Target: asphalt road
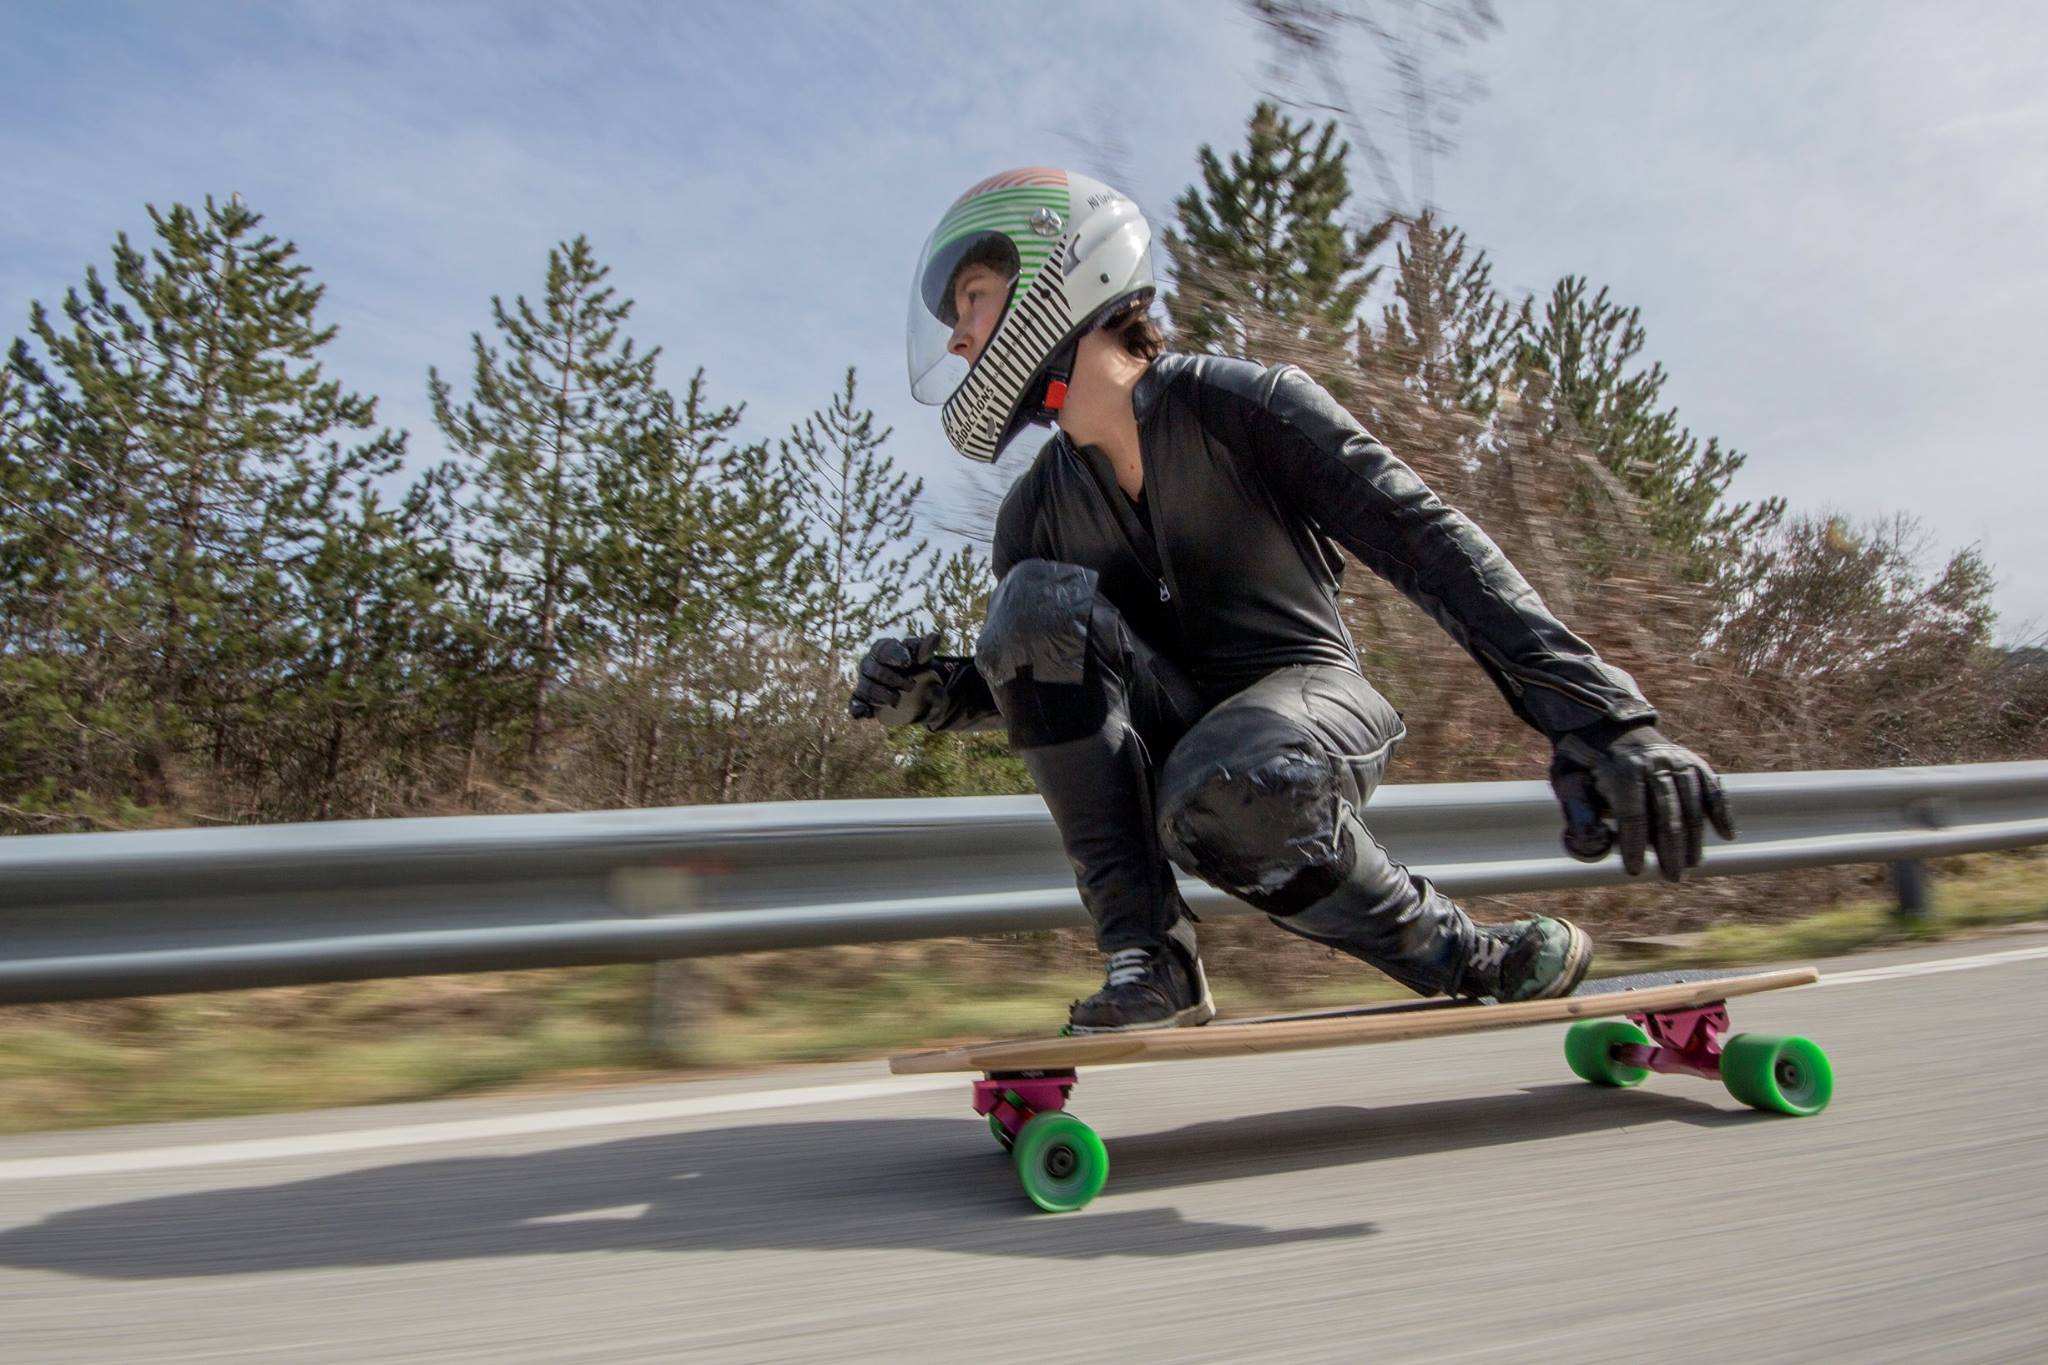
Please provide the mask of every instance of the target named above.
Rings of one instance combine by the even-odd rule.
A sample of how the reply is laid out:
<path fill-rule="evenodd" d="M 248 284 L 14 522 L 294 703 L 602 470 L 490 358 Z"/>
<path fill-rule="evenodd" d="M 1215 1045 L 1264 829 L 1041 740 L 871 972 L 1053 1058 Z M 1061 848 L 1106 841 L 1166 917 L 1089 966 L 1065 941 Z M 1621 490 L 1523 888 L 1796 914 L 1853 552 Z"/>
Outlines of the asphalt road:
<path fill-rule="evenodd" d="M 1083 1074 L 1073 1108 L 1109 1139 L 1110 1187 L 1081 1214 L 1037 1214 L 965 1102 L 966 1078 L 887 1078 L 878 1063 L 687 1085 L 54 1135 L 0 1141 L 0 1358 L 8 1362 L 789 1360 L 1966 1361 L 2048 1360 L 2048 1016 L 2048 935 L 1827 963 L 1837 982 L 1734 1002 L 1736 1028 L 1812 1035 L 1832 1052 L 1839 1082 L 1834 1106 L 1811 1120 L 1756 1115 L 1707 1082 L 1664 1076 L 1626 1093 L 1579 1085 L 1563 1067 L 1558 1029 Z"/>

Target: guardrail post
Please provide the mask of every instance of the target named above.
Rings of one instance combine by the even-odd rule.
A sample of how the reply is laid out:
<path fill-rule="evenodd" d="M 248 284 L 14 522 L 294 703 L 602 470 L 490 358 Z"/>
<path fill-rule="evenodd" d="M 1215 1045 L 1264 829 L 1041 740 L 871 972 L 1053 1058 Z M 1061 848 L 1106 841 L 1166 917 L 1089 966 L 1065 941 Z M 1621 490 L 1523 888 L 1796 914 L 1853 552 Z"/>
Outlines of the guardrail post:
<path fill-rule="evenodd" d="M 719 1012 L 721 976 L 717 968 L 700 957 L 657 960 L 649 976 L 645 1041 L 649 1053 L 658 1064 L 678 1066 L 701 1060 L 705 1041 Z M 616 905 L 651 919 L 685 916 L 701 903 L 697 879 L 702 869 L 692 862 L 623 869 L 611 876 L 610 891 Z"/>
<path fill-rule="evenodd" d="M 1891 864 L 1892 876 L 1897 899 L 1897 917 L 1909 922 L 1923 920 L 1928 913 L 1930 902 L 1929 879 L 1925 863 L 1920 860 L 1901 860 Z"/>
<path fill-rule="evenodd" d="M 684 1065 L 700 1059 L 705 1040 L 718 1013 L 719 982 L 712 965 L 701 959 L 676 959 L 657 962 L 652 969 L 646 1039 L 650 1051 L 659 1062 L 670 1065 Z"/>

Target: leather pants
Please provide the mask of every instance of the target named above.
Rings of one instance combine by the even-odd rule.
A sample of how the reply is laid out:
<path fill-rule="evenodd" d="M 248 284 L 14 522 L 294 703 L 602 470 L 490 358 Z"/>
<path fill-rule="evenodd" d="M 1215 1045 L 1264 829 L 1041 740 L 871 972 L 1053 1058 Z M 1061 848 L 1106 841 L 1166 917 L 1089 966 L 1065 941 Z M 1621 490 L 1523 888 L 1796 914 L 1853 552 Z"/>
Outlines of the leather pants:
<path fill-rule="evenodd" d="M 1187 911 L 1173 880 L 1175 865 L 1267 913 L 1283 928 L 1366 961 L 1425 995 L 1455 990 L 1475 937 L 1471 921 L 1455 904 L 1389 856 L 1359 818 L 1405 733 L 1399 714 L 1355 671 L 1325 664 L 1282 667 L 1212 707 L 1166 658 L 1133 632 L 1085 567 L 1028 559 L 1014 566 L 995 593 L 976 655 L 1019 752 L 1052 813 L 1103 951 L 1156 946 Z"/>

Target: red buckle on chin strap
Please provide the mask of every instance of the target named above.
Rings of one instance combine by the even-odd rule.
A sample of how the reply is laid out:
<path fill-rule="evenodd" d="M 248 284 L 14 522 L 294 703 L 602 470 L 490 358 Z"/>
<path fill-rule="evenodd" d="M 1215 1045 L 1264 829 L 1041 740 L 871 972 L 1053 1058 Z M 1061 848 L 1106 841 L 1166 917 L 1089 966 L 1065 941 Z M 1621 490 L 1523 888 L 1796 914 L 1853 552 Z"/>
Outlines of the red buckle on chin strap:
<path fill-rule="evenodd" d="M 1062 409 L 1067 398 L 1068 386 L 1066 380 L 1054 379 L 1048 383 L 1043 406 L 1049 411 L 1058 411 Z"/>

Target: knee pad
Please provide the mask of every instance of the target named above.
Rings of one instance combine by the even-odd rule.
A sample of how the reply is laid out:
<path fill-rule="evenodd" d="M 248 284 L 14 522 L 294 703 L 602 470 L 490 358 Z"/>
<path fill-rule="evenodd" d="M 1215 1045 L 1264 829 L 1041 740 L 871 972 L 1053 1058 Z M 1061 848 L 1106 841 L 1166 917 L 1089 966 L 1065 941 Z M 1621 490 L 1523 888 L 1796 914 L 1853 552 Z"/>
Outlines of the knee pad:
<path fill-rule="evenodd" d="M 1331 895 L 1351 872 L 1352 851 L 1340 823 L 1345 798 L 1331 759 L 1304 735 L 1273 743 L 1272 725 L 1285 722 L 1267 713 L 1247 713 L 1244 724 L 1225 724 L 1191 734 L 1167 761 L 1159 792 L 1159 836 L 1172 861 L 1222 890 L 1270 914 L 1286 917 Z"/>
<path fill-rule="evenodd" d="M 995 589 L 975 652 L 975 665 L 992 687 L 1001 687 L 1027 672 L 1037 682 L 1061 685 L 1079 684 L 1083 679 L 1089 636 L 1089 623 L 1097 592 L 1098 574 L 1082 566 L 1039 559 L 1025 559 L 1014 565 Z"/>
<path fill-rule="evenodd" d="M 1107 713 L 1105 690 L 1090 667 L 1091 623 L 1097 601 L 1098 574 L 1082 566 L 1040 559 L 1025 559 L 1012 566 L 994 592 L 974 656 L 975 666 L 990 686 L 1010 730 L 1012 743 L 1019 748 L 1041 747 L 1077 739 L 1100 728 Z"/>

